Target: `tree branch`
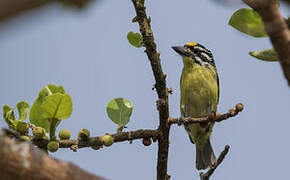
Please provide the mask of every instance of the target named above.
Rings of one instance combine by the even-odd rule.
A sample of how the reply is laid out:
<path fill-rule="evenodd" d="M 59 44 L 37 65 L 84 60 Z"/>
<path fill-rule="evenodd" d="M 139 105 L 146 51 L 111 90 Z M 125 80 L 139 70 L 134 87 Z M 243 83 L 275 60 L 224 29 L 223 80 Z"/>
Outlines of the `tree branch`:
<path fill-rule="evenodd" d="M 213 174 L 216 169 L 221 163 L 224 159 L 228 152 L 230 148 L 229 144 L 228 146 L 227 144 L 224 149 L 219 156 L 217 160 L 217 163 L 212 166 L 206 173 L 202 173 L 201 171 L 200 176 L 201 180 L 209 180 L 209 177 Z"/>
<path fill-rule="evenodd" d="M 158 139 L 161 135 L 160 136 L 161 133 L 157 130 L 153 130 L 145 129 L 147 130 L 140 129 L 140 130 L 125 132 L 118 133 L 114 134 L 109 134 L 114 138 L 114 142 L 132 141 L 136 139 L 150 139 L 150 138 L 154 139 Z M 87 140 L 80 140 L 76 139 L 66 140 L 59 140 L 59 147 L 62 148 L 70 148 L 73 146 L 77 147 L 77 149 L 87 147 L 97 146 L 101 146 L 104 144 L 101 140 L 101 136 L 97 136 L 99 137 L 91 137 Z M 31 136 L 32 140 L 31 139 L 32 143 L 41 148 L 46 148 L 48 141 L 47 139 L 33 139 L 33 136 Z M 22 140 L 21 136 L 18 132 L 11 129 L 2 129 L 2 130 L 7 136 L 16 138 L 17 139 Z"/>
<path fill-rule="evenodd" d="M 282 68 L 284 73 L 284 75 L 288 82 L 289 87 L 290 85 L 290 33 L 285 22 L 283 17 L 281 15 L 279 10 L 279 6 L 277 2 L 277 0 L 243 0 L 244 2 L 256 11 L 258 12 L 262 19 L 264 23 L 265 30 L 268 35 L 277 54 Z"/>
<path fill-rule="evenodd" d="M 93 180 L 105 180 L 102 178 L 89 173 L 70 163 L 54 159 L 49 157 L 46 153 L 39 149 L 34 147 L 30 143 L 22 142 L 18 142 L 14 141 L 7 137 L 3 136 L 3 131 L 0 130 L 0 155 L 1 159 L 0 164 L 0 175 L 1 179 L 28 180 L 40 180 L 38 179 L 47 180 L 52 180 L 56 179 L 61 180 L 76 180 L 80 179 Z"/>
<path fill-rule="evenodd" d="M 89 1 L 87 0 L 0 0 L 0 20 L 8 18 L 16 15 L 26 11 L 38 8 L 44 6 L 53 2 L 60 2 L 64 4 L 71 5 L 69 6 L 81 7 L 87 3 Z"/>
<path fill-rule="evenodd" d="M 136 139 L 148 139 L 152 138 L 154 141 L 154 139 L 158 139 L 160 136 L 160 132 L 157 130 L 144 130 L 140 130 L 125 132 L 124 132 L 113 134 L 109 134 L 114 138 L 114 142 L 132 141 Z M 97 136 L 99 137 L 91 137 L 87 140 L 80 140 L 76 139 L 68 140 L 59 140 L 59 148 L 72 148 L 73 146 L 77 149 L 86 147 L 101 146 L 104 144 L 101 140 L 101 136 Z M 47 145 L 49 141 L 45 139 L 32 139 L 32 143 L 39 147 L 40 148 L 46 148 Z M 3 132 L 8 136 L 14 137 L 17 139 L 21 139 L 21 135 L 17 132 L 13 130 L 9 129 L 2 129 Z"/>
<path fill-rule="evenodd" d="M 234 110 L 234 108 L 229 109 L 228 113 L 222 114 L 218 113 L 210 115 L 210 116 L 198 118 L 184 118 L 183 120 L 183 124 L 198 123 L 215 122 L 220 122 L 224 120 L 226 120 L 239 114 L 243 109 L 243 104 L 241 103 L 237 103 Z M 177 124 L 180 122 L 180 118 L 175 118 L 169 117 L 168 120 L 169 124 Z"/>
<path fill-rule="evenodd" d="M 114 142 L 132 141 L 133 140 L 137 139 L 150 138 L 158 138 L 160 134 L 158 130 L 138 130 L 136 131 L 124 132 L 113 134 L 110 135 L 114 138 Z M 60 147 L 62 148 L 66 148 L 70 147 L 74 145 L 77 145 L 78 148 L 81 148 L 93 146 L 102 146 L 103 144 L 101 140 L 101 137 L 92 137 L 88 139 L 90 140 L 85 141 L 73 140 L 60 140 Z"/>
<path fill-rule="evenodd" d="M 158 139 L 158 149 L 157 172 L 157 180 L 165 180 L 167 176 L 168 149 L 169 147 L 169 133 L 170 127 L 167 120 L 169 116 L 168 101 L 168 94 L 166 86 L 166 75 L 163 73 L 160 61 L 160 53 L 156 49 L 156 44 L 154 41 L 153 33 L 151 29 L 150 23 L 151 19 L 147 17 L 145 10 L 144 1 L 146 0 L 132 0 L 137 16 L 133 19 L 138 22 L 143 39 L 143 42 L 146 49 L 145 51 L 147 56 L 150 61 L 153 73 L 156 81 L 155 86 L 158 95 L 157 108 L 159 112 L 159 129 L 162 134 Z"/>
<path fill-rule="evenodd" d="M 5 19 L 5 18 L 13 16 L 21 12 L 36 8 L 47 4 L 52 2 L 55 0 L 1 0 L 0 3 L 0 19 Z"/>

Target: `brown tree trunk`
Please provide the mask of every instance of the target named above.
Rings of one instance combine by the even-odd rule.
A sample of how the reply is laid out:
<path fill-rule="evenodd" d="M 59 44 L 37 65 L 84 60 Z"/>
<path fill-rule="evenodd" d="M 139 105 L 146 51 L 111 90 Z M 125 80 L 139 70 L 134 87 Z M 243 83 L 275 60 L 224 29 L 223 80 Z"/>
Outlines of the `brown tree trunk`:
<path fill-rule="evenodd" d="M 3 133 L 0 129 L 0 175 L 1 179 L 10 180 L 73 180 L 77 180 L 81 179 L 90 180 L 105 180 L 102 178 L 89 173 L 70 163 L 58 160 L 50 157 L 43 151 L 33 146 L 29 143 L 25 142 L 17 142 L 7 137 L 3 136 Z"/>
<path fill-rule="evenodd" d="M 0 0 L 0 19 L 4 19 L 15 15 L 25 11 L 39 7 L 45 5 L 49 3 L 54 2 L 54 0 Z"/>

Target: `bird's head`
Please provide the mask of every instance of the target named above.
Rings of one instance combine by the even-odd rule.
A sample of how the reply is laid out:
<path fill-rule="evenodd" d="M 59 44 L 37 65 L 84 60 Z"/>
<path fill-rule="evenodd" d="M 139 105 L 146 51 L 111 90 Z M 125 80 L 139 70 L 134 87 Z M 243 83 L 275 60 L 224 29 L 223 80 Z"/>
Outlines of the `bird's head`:
<path fill-rule="evenodd" d="M 215 65 L 212 53 L 208 49 L 201 45 L 195 42 L 189 42 L 182 46 L 174 46 L 172 47 L 178 54 L 182 56 L 184 65 L 185 67 L 188 66 L 192 66 L 195 64 L 197 64 L 201 66 L 206 66 L 211 65 L 215 67 Z"/>

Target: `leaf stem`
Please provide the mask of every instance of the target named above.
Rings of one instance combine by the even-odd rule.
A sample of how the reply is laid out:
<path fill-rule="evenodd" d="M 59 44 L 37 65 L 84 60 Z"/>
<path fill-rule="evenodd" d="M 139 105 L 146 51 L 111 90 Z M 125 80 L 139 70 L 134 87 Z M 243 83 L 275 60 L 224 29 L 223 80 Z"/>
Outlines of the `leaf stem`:
<path fill-rule="evenodd" d="M 55 131 L 56 131 L 56 127 L 58 120 L 59 119 L 53 118 L 52 118 L 48 121 L 50 121 L 50 140 L 56 140 Z"/>

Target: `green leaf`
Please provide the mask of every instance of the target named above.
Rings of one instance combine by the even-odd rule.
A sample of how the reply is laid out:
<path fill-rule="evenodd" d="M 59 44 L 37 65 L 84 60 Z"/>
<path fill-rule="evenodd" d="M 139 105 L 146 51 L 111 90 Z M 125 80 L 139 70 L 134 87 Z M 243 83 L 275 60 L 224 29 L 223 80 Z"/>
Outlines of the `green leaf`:
<path fill-rule="evenodd" d="M 63 87 L 61 86 L 57 86 L 52 84 L 48 84 L 50 85 L 47 85 L 47 87 L 43 88 L 47 91 L 49 91 L 53 94 L 58 93 L 65 94 L 65 91 Z"/>
<path fill-rule="evenodd" d="M 72 106 L 72 101 L 69 95 L 67 94 L 66 94 L 57 93 L 46 97 L 45 98 L 41 106 L 42 110 L 42 117 L 48 119 L 56 119 L 60 120 L 69 118 L 72 112 L 73 107 Z"/>
<path fill-rule="evenodd" d="M 45 132 L 49 132 L 49 122 L 45 119 L 42 116 L 42 112 L 41 105 L 43 101 L 45 96 L 39 95 L 40 96 L 36 99 L 31 108 L 29 116 L 30 122 L 36 126 L 41 127 L 42 127 L 47 131 Z"/>
<path fill-rule="evenodd" d="M 267 50 L 255 51 L 249 52 L 250 55 L 258 59 L 265 61 L 273 62 L 274 61 L 279 61 L 279 60 L 274 49 L 265 49 Z"/>
<path fill-rule="evenodd" d="M 3 108 L 3 118 L 9 127 L 10 128 L 14 129 L 17 127 L 15 127 L 13 122 L 15 121 L 14 111 L 15 110 L 11 108 L 7 105 L 4 105 Z"/>
<path fill-rule="evenodd" d="M 17 107 L 19 114 L 19 119 L 17 120 L 21 121 L 24 121 L 27 117 L 27 116 L 29 109 L 29 105 L 28 103 L 24 101 L 21 101 L 17 103 Z"/>
<path fill-rule="evenodd" d="M 267 35 L 264 29 L 264 25 L 262 20 L 258 13 L 251 9 L 244 8 L 240 9 L 233 14 L 229 22 L 229 25 L 242 32 L 254 37 L 267 37 Z"/>
<path fill-rule="evenodd" d="M 113 98 L 107 105 L 107 114 L 112 121 L 120 126 L 124 126 L 129 122 L 133 107 L 132 108 L 132 104 L 129 100 L 122 98 Z"/>
<path fill-rule="evenodd" d="M 31 108 L 29 118 L 31 123 L 37 126 L 45 128 L 46 132 L 49 132 L 50 130 L 50 125 L 49 121 L 42 116 L 43 112 L 41 106 L 44 101 L 45 97 L 56 93 L 65 94 L 65 91 L 62 86 L 58 86 L 51 84 L 49 85 L 48 85 L 40 91 L 38 97 L 33 104 Z"/>
<path fill-rule="evenodd" d="M 127 38 L 130 44 L 138 48 L 142 47 L 143 38 L 142 38 L 141 34 L 137 32 L 137 33 L 130 32 L 127 34 Z"/>

